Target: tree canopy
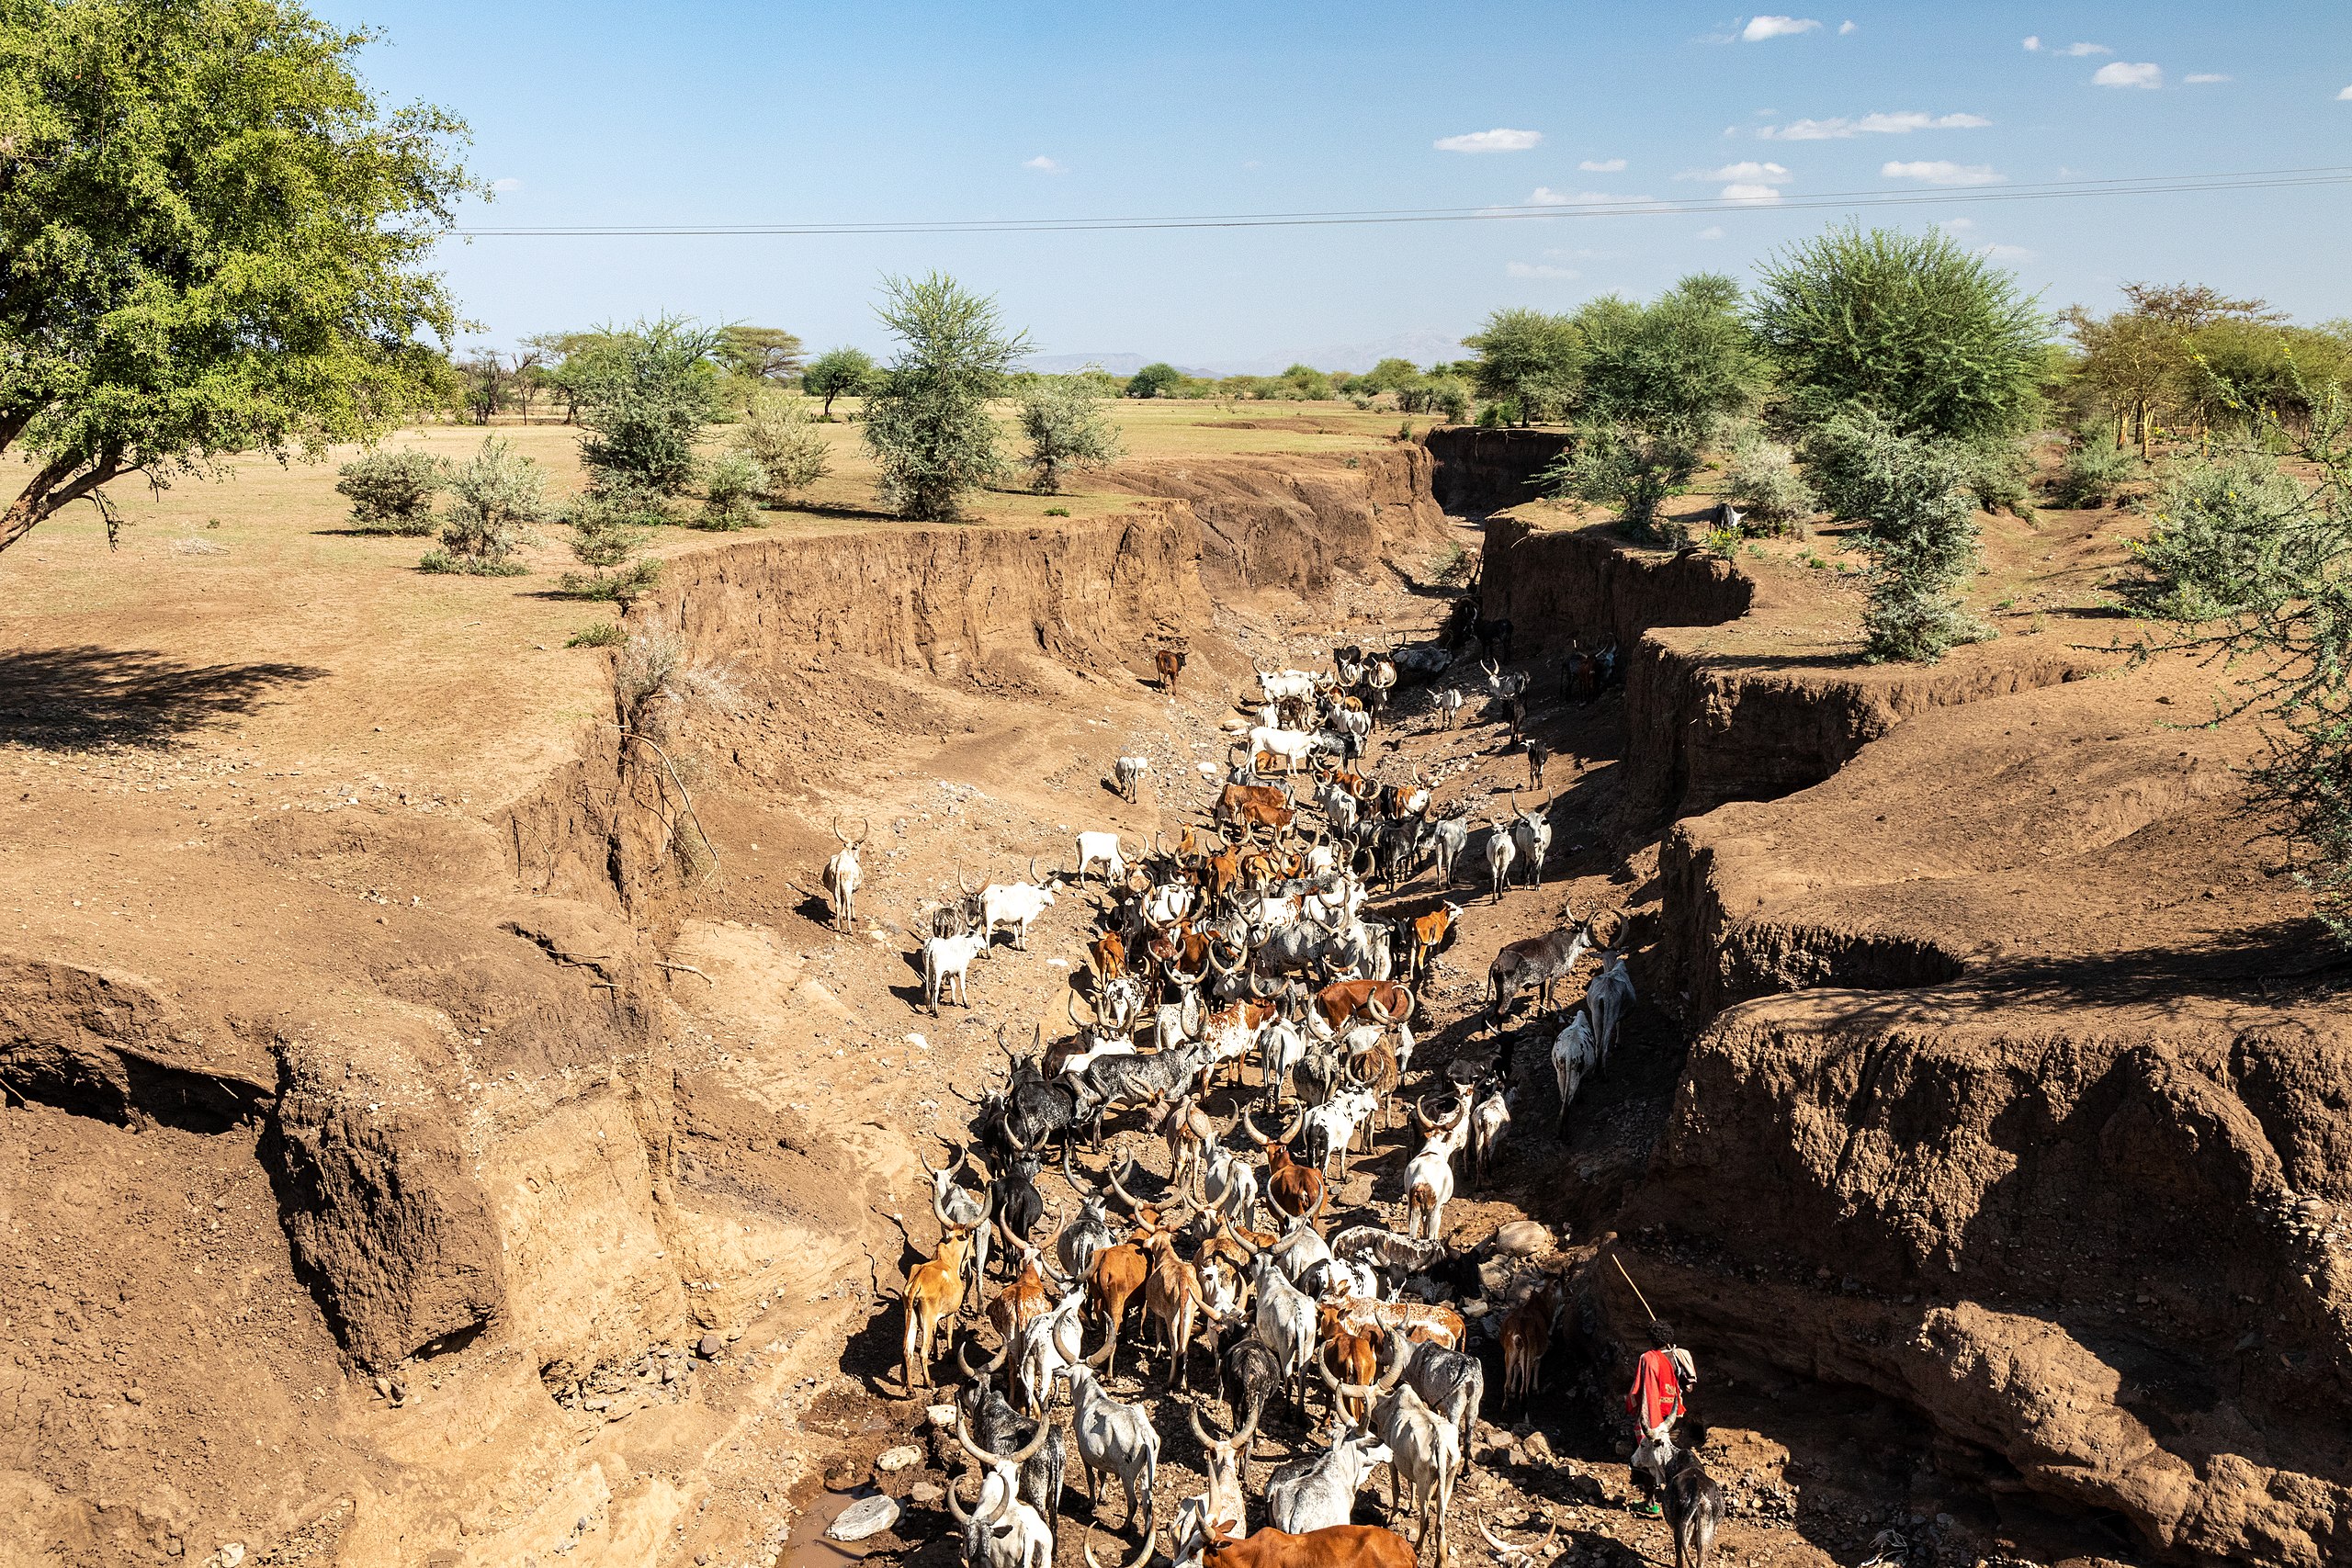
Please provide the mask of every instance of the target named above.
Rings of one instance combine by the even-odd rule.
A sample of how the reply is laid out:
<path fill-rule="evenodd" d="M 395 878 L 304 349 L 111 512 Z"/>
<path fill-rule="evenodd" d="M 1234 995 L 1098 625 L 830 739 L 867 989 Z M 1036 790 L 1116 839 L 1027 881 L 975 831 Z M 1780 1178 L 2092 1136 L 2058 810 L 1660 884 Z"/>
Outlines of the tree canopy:
<path fill-rule="evenodd" d="M 947 521 L 957 516 L 964 494 L 1003 473 L 1004 462 L 987 400 L 1000 392 L 1029 345 L 1026 334 L 1008 329 L 994 299 L 971 293 L 944 273 L 920 278 L 887 277 L 877 315 L 901 343 L 901 349 L 866 403 L 864 438 L 879 468 L 878 491 L 885 504 L 909 517 Z"/>
<path fill-rule="evenodd" d="M 678 495 L 693 482 L 696 469 L 696 445 L 703 430 L 715 419 L 720 332 L 676 318 L 665 317 L 624 330 L 605 329 L 586 356 L 580 378 L 581 422 L 588 433 L 582 441 L 582 457 L 600 487 L 617 480 L 668 495 Z"/>
<path fill-rule="evenodd" d="M 726 367 L 752 380 L 777 383 L 787 381 L 802 369 L 803 340 L 784 329 L 737 324 L 720 328 L 717 355 Z"/>
<path fill-rule="evenodd" d="M 429 105 L 384 110 L 351 68 L 369 32 L 333 26 L 278 0 L 0 0 L 0 453 L 14 448 L 32 459 L 26 484 L 0 518 L 0 549 L 79 498 L 105 506 L 103 486 L 131 472 L 160 483 L 243 450 L 317 455 L 330 443 L 370 440 L 447 392 L 447 362 L 424 335 L 448 342 L 458 323 L 450 293 L 426 262 L 459 197 L 476 188 L 455 156 L 464 124 Z"/>
<path fill-rule="evenodd" d="M 2015 434 L 2029 427 L 2040 408 L 2038 390 L 2051 322 L 2007 275 L 1964 250 L 1940 230 L 1914 234 L 1838 227 L 1792 247 L 1765 266 L 1749 318 L 1757 338 L 1777 372 L 1783 416 L 1800 427 L 1816 426 L 1847 412 L 1867 412 L 1888 422 L 1899 434 L 1938 435 L 1973 441 Z"/>
<path fill-rule="evenodd" d="M 1157 362 L 1141 367 L 1128 380 L 1123 395 L 1128 398 L 1146 399 L 1170 394 L 1183 382 L 1184 377 L 1174 366 L 1162 362 Z"/>
<path fill-rule="evenodd" d="M 869 390 L 876 377 L 876 367 L 871 356 L 857 348 L 845 346 L 830 350 L 809 364 L 802 378 L 803 390 L 822 400 L 822 413 L 829 418 L 834 398 L 844 395 L 858 396 Z"/>
<path fill-rule="evenodd" d="M 1464 339 L 1464 345 L 1477 353 L 1471 379 L 1480 396 L 1513 403 L 1522 425 L 1553 413 L 1564 406 L 1575 391 L 1584 349 L 1575 323 L 1568 318 L 1526 308 L 1506 308 L 1491 312 L 1478 333 Z"/>

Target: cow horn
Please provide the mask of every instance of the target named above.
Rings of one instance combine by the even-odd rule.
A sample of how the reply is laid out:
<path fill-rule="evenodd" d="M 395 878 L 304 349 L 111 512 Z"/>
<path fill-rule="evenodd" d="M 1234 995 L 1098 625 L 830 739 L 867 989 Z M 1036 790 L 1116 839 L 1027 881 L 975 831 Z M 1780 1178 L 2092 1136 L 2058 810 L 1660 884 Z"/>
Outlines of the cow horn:
<path fill-rule="evenodd" d="M 972 1513 L 962 1506 L 958 1497 L 961 1477 L 951 1481 L 950 1486 L 945 1489 L 944 1500 L 952 1516 L 960 1528 L 968 1528 L 972 1521 Z M 978 1468 L 975 1466 L 971 1472 L 977 1477 Z"/>
<path fill-rule="evenodd" d="M 968 1347 L 959 1344 L 956 1354 L 958 1364 L 969 1380 L 976 1382 L 984 1382 L 987 1376 L 1003 1364 L 1009 1352 L 1009 1346 L 1001 1347 L 994 1357 L 976 1370 L 968 1360 L 967 1353 Z"/>
<path fill-rule="evenodd" d="M 852 840 L 841 832 L 837 814 L 831 820 L 830 826 L 833 834 L 841 842 L 846 846 L 852 845 Z"/>
<path fill-rule="evenodd" d="M 1516 794 L 1514 790 L 1508 793 L 1511 810 L 1514 815 L 1523 816 L 1528 815 L 1521 811 L 1516 803 Z"/>
<path fill-rule="evenodd" d="M 1115 1168 L 1105 1167 L 1104 1179 L 1111 1190 L 1133 1213 L 1147 1206 L 1127 1191 L 1120 1181 Z"/>
<path fill-rule="evenodd" d="M 1006 1461 L 1016 1467 L 1023 1464 L 1042 1449 L 1054 1429 L 1050 1421 L 1040 1419 L 1037 1430 L 1024 1447 L 1013 1454 L 1003 1456 Z"/>
<path fill-rule="evenodd" d="M 1036 870 L 1035 854 L 1031 854 L 1028 858 L 1029 879 L 1032 884 L 1042 886 L 1043 881 Z"/>
<path fill-rule="evenodd" d="M 1269 1137 L 1258 1128 L 1249 1111 L 1245 1109 L 1239 1114 L 1239 1123 L 1255 1141 L 1262 1145 L 1272 1143 L 1278 1141 Z"/>
<path fill-rule="evenodd" d="M 1201 1422 L 1199 1408 L 1196 1404 L 1187 1404 L 1187 1416 L 1193 1433 L 1204 1450 L 1211 1450 L 1216 1447 L 1217 1440 L 1212 1438 Z"/>
<path fill-rule="evenodd" d="M 956 869 L 956 877 L 960 891 L 967 897 L 979 890 L 970 887 L 967 877 L 959 865 Z"/>
<path fill-rule="evenodd" d="M 966 1416 L 959 1409 L 956 1419 L 956 1431 L 958 1441 L 967 1454 L 982 1464 L 992 1466 L 1001 1459 L 1007 1457 L 981 1448 L 971 1437 Z"/>
<path fill-rule="evenodd" d="M 1091 1020 L 1081 1020 L 1078 1013 L 1080 999 L 1074 987 L 1066 991 L 1067 1007 L 1069 1018 L 1074 1027 L 1082 1030 L 1088 1029 L 1100 1021 L 1100 1012 L 1089 1003 L 1089 1012 L 1094 1015 Z"/>

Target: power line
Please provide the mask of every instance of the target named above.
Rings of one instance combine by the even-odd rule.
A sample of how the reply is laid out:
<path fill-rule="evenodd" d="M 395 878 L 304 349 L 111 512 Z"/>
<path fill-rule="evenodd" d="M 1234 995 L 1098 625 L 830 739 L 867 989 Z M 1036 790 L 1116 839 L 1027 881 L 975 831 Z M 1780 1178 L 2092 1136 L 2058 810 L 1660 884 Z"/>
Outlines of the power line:
<path fill-rule="evenodd" d="M 2352 165 L 2309 168 L 2075 180 L 1894 192 L 1877 190 L 1835 192 L 1763 201 L 1715 198 L 1676 200 L 1619 199 L 1460 208 L 1402 209 L 1060 219 L 918 220 L 870 221 L 619 225 L 476 226 L 452 231 L 458 237 L 719 237 L 898 235 L 1200 230 L 1418 224 L 1895 207 L 2292 188 L 2352 185 Z"/>

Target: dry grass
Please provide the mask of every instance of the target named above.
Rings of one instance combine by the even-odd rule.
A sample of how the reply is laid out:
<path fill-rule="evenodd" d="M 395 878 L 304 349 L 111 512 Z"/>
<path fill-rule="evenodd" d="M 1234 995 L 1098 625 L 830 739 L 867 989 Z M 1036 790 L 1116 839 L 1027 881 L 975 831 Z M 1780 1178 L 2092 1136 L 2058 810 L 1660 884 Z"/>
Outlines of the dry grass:
<path fill-rule="evenodd" d="M 239 459 L 224 482 L 182 482 L 158 494 L 118 486 L 126 528 L 115 551 L 88 507 L 69 509 L 0 557 L 0 654 L 135 650 L 156 657 L 155 669 L 234 673 L 240 666 L 294 665 L 313 674 L 270 686 L 253 710 L 186 738 L 190 750 L 258 751 L 283 764 L 364 765 L 485 807 L 526 789 L 571 750 L 579 723 L 609 713 L 609 652 L 569 643 L 610 609 L 553 597 L 557 578 L 572 566 L 561 525 L 545 525 L 519 557 L 532 574 L 506 580 L 424 574 L 415 566 L 432 539 L 355 534 L 334 482 L 354 449 L 339 448 L 320 464 Z M 1396 419 L 1329 404 L 1118 403 L 1111 410 L 1136 457 L 1346 450 L 1388 439 Z M 770 535 L 815 535 L 906 525 L 874 510 L 871 472 L 854 423 L 824 425 L 836 469 L 795 508 L 762 513 Z M 1075 490 L 1055 497 L 994 492 L 977 499 L 976 520 L 1050 525 L 1049 506 L 1086 518 L 1135 506 L 1135 496 L 1087 491 L 1082 474 Z M 582 484 L 574 427 L 501 422 L 496 433 L 550 470 L 549 500 L 559 502 Z M 469 457 L 486 434 L 478 427 L 432 425 L 399 433 L 386 443 L 451 457 Z M 662 559 L 726 547 L 746 536 L 660 529 L 649 554 Z"/>

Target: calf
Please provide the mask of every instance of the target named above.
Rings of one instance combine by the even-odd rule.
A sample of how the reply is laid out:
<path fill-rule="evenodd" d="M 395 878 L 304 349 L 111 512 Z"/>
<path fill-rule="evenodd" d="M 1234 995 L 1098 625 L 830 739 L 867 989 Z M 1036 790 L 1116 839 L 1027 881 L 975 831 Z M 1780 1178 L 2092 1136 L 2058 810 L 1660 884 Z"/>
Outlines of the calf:
<path fill-rule="evenodd" d="M 1162 649 L 1156 652 L 1154 658 L 1155 670 L 1163 691 L 1172 693 L 1188 657 L 1184 651 L 1177 649 Z"/>
<path fill-rule="evenodd" d="M 1510 1126 L 1511 1117 L 1510 1096 L 1500 1077 L 1490 1076 L 1482 1081 L 1473 1095 L 1470 1123 L 1473 1182 L 1483 1187 L 1488 1179 L 1493 1160 Z"/>
<path fill-rule="evenodd" d="M 1088 946 L 1087 952 L 1098 979 L 1106 983 L 1116 979 L 1126 974 L 1126 954 L 1125 945 L 1116 931 L 1105 931 Z"/>
<path fill-rule="evenodd" d="M 1530 772 L 1531 790 L 1541 790 L 1544 784 L 1544 772 L 1551 756 L 1550 747 L 1540 739 L 1529 739 L 1524 745 Z"/>

